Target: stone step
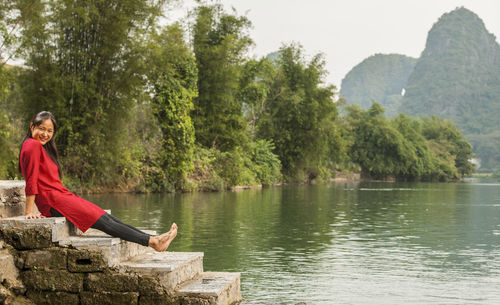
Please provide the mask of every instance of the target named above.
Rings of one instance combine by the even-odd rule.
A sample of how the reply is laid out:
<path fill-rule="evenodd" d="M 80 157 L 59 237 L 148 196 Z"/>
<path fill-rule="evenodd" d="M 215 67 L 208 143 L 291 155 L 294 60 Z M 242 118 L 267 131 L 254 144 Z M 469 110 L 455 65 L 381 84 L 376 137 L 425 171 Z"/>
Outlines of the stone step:
<path fill-rule="evenodd" d="M 10 231 L 23 232 L 23 236 L 18 236 L 18 243 L 22 243 L 24 239 L 27 243 L 29 238 L 38 238 L 40 242 L 46 239 L 50 240 L 49 245 L 50 247 L 50 242 L 57 242 L 70 236 L 71 230 L 70 223 L 63 217 L 54 217 L 35 219 L 26 219 L 24 215 L 8 218 L 0 219 L 0 230 L 6 231 Z M 38 237 L 35 232 L 39 232 Z"/>
<path fill-rule="evenodd" d="M 182 304 L 195 304 L 218 305 L 229 305 L 242 301 L 240 289 L 240 273 L 218 272 L 203 272 L 193 279 L 184 283 L 176 290 L 176 294 L 181 301 Z"/>
<path fill-rule="evenodd" d="M 133 258 L 127 261 L 122 262 L 117 266 L 121 271 L 138 273 L 142 275 L 149 275 L 156 279 L 166 291 L 172 291 L 180 284 L 194 278 L 203 272 L 203 253 L 199 252 L 156 252 L 150 248 L 150 252 Z"/>
<path fill-rule="evenodd" d="M 65 247 L 72 247 L 79 250 L 85 250 L 87 251 L 82 253 L 87 253 L 90 255 L 95 255 L 97 252 L 100 256 L 100 260 L 102 259 L 107 266 L 111 267 L 116 265 L 120 262 L 121 250 L 121 242 L 122 242 L 119 238 L 101 237 L 72 236 L 67 238 L 59 241 L 59 245 Z M 80 260 L 84 260 L 83 256 Z"/>
<path fill-rule="evenodd" d="M 97 236 L 86 235 L 78 236 L 71 236 L 59 241 L 60 246 L 68 247 L 70 246 L 79 250 L 87 250 L 89 254 L 98 253 L 102 256 L 102 259 L 108 267 L 115 267 L 122 261 L 127 261 L 134 257 L 142 255 L 149 252 L 149 248 L 138 244 L 122 240 L 114 237 L 110 237 L 103 233 Z"/>

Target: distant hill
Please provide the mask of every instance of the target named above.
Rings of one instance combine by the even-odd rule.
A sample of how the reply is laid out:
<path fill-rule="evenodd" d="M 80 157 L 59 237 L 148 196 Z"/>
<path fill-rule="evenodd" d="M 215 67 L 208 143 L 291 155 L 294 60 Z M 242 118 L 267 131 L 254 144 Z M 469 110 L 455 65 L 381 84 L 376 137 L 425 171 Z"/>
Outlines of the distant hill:
<path fill-rule="evenodd" d="M 429 32 L 425 48 L 408 80 L 406 87 L 406 93 L 399 111 L 414 116 L 437 115 L 454 121 L 465 134 L 483 134 L 500 130 L 500 121 L 498 117 L 500 113 L 500 47 L 496 41 L 495 36 L 487 31 L 481 19 L 474 13 L 462 7 L 443 15 L 433 26 Z"/>
<path fill-rule="evenodd" d="M 380 103 L 386 110 L 386 116 L 392 116 L 396 114 L 402 97 L 402 90 L 406 85 L 409 75 L 413 70 L 416 63 L 417 59 L 397 54 L 377 54 L 369 57 L 353 68 L 345 77 L 342 81 L 340 93 L 346 100 L 348 104 L 359 104 L 363 109 L 367 109 L 371 106 L 373 101 Z"/>
<path fill-rule="evenodd" d="M 388 88 L 405 88 L 405 96 L 399 99 L 399 108 L 392 108 L 398 105 L 385 102 L 388 114 L 403 113 L 416 117 L 436 115 L 440 117 L 452 120 L 474 146 L 474 151 L 481 160 L 481 167 L 500 172 L 500 47 L 494 35 L 488 32 L 482 20 L 475 13 L 465 8 L 461 7 L 441 16 L 429 31 L 424 51 L 416 61 L 413 68 L 404 81 L 404 73 L 396 73 L 402 69 L 399 61 L 382 60 L 383 55 L 371 56 L 350 71 L 342 82 L 341 94 L 351 103 L 357 103 L 366 108 L 366 97 L 368 96 L 381 103 L 390 95 L 381 94 Z M 389 76 L 374 76 L 371 66 L 387 72 Z M 380 86 L 377 91 L 373 86 Z M 403 56 L 401 55 L 384 55 L 387 56 Z"/>

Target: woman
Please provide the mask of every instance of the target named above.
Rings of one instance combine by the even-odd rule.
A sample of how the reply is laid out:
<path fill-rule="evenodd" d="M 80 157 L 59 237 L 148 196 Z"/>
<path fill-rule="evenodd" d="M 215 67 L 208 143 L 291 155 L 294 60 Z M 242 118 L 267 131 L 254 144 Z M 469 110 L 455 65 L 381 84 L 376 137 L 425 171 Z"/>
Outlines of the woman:
<path fill-rule="evenodd" d="M 29 129 L 22 145 L 19 161 L 19 166 L 26 182 L 26 219 L 64 216 L 83 232 L 90 228 L 98 229 L 112 236 L 153 248 L 157 251 L 165 251 L 177 234 L 177 225 L 173 223 L 169 232 L 156 236 L 152 236 L 141 231 L 120 221 L 92 203 L 81 198 L 68 191 L 61 183 L 61 172 L 58 160 L 58 154 L 54 139 L 57 128 L 56 120 L 50 112 L 44 111 L 35 115 L 30 124 Z M 42 215 L 35 215 L 34 210 L 35 202 Z"/>

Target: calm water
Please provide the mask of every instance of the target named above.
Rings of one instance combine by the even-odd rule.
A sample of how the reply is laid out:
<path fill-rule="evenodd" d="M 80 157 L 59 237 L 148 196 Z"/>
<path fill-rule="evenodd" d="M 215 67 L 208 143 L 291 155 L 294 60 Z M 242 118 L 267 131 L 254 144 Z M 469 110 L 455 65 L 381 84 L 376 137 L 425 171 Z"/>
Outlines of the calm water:
<path fill-rule="evenodd" d="M 304 301 L 320 304 L 500 304 L 500 183 L 370 183 L 342 184 L 280 187 L 236 192 L 171 195 L 142 195 L 120 194 L 85 196 L 103 207 L 112 209 L 113 214 L 123 220 L 140 228 L 166 231 L 174 220 L 179 226 L 179 234 L 171 247 L 171 251 L 200 251 L 205 253 L 204 266 L 207 271 L 242 271 L 242 296 L 247 299 L 293 303 Z"/>

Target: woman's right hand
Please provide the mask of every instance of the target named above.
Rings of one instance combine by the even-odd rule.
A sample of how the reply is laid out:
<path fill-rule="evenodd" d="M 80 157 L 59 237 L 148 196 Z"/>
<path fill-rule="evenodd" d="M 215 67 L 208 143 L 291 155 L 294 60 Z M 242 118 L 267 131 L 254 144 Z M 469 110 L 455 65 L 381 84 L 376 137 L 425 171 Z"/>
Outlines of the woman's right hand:
<path fill-rule="evenodd" d="M 41 215 L 37 215 L 33 213 L 27 213 L 25 216 L 26 219 L 36 219 L 45 218 L 45 216 Z"/>

